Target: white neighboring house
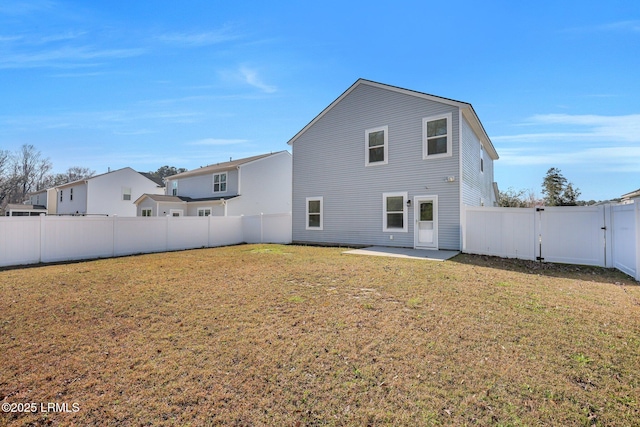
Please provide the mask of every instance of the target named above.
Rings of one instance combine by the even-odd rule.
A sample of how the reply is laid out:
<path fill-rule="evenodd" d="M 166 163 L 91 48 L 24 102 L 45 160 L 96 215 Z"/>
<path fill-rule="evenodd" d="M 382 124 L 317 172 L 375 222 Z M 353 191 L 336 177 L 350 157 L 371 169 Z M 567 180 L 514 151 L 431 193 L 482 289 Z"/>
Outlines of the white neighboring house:
<path fill-rule="evenodd" d="M 171 176 L 165 179 L 165 195 L 144 194 L 135 201 L 138 216 L 232 216 L 282 213 L 291 212 L 292 173 L 292 158 L 290 153 L 285 150 L 207 166 Z"/>
<path fill-rule="evenodd" d="M 148 174 L 138 172 L 129 167 L 124 168 L 65 184 L 55 187 L 56 195 L 56 215 L 116 215 L 125 217 L 136 216 L 136 206 L 133 201 L 143 194 L 163 194 L 162 182 L 152 180 Z"/>

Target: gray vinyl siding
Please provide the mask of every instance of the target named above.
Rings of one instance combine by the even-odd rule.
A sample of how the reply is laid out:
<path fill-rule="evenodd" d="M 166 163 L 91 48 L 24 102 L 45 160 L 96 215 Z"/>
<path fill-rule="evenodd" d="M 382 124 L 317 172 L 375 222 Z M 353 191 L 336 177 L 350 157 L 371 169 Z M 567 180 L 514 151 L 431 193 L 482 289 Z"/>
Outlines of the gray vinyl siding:
<path fill-rule="evenodd" d="M 383 232 L 383 192 L 407 192 L 410 200 L 417 196 L 438 196 L 439 234 L 439 248 L 444 249 L 460 249 L 459 143 L 459 109 L 454 106 L 367 85 L 360 85 L 340 101 L 293 143 L 293 240 L 297 242 L 355 245 L 376 245 L 414 247 L 414 207 L 408 208 L 408 232 Z M 422 118 L 430 116 L 452 112 L 453 156 L 422 160 Z M 388 125 L 388 164 L 365 167 L 365 129 Z M 323 197 L 323 230 L 306 230 L 306 197 Z M 448 176 L 456 176 L 456 182 L 446 182 Z"/>
<path fill-rule="evenodd" d="M 480 171 L 480 151 L 481 143 L 465 119 L 462 117 L 462 167 L 463 171 L 462 180 L 462 200 L 465 205 L 474 206 L 480 206 L 483 199 L 485 206 L 492 206 L 495 199 L 492 186 L 493 180 L 493 161 L 485 150 L 483 158 L 484 162 L 483 172 Z"/>
<path fill-rule="evenodd" d="M 177 179 L 178 183 L 178 195 L 194 198 L 221 197 L 226 196 L 237 195 L 238 191 L 238 169 L 227 171 L 227 188 L 225 192 L 213 192 L 213 173 L 193 176 Z M 172 185 L 170 181 L 167 186 L 167 194 L 172 195 Z"/>
<path fill-rule="evenodd" d="M 57 197 L 58 203 L 57 214 L 73 214 L 77 213 L 82 214 L 87 214 L 87 192 L 88 184 L 83 182 L 76 185 L 70 186 L 57 191 Z M 62 201 L 60 201 L 60 191 L 63 191 L 63 196 Z M 73 190 L 73 200 L 70 199 L 72 188 Z"/>
<path fill-rule="evenodd" d="M 137 211 L 136 215 L 138 216 L 142 216 L 142 210 L 145 209 L 149 209 L 149 207 L 152 211 L 151 216 L 161 216 L 159 212 L 158 211 L 158 206 L 157 202 L 147 197 L 147 198 L 143 200 L 138 204 L 136 209 Z"/>

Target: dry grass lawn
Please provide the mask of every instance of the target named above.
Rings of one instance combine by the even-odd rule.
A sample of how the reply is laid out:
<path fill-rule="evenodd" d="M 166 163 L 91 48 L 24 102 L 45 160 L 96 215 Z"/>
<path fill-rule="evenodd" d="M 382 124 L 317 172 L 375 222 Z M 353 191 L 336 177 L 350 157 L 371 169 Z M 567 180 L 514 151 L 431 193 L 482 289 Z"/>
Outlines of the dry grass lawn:
<path fill-rule="evenodd" d="M 342 249 L 271 245 L 245 245 L 0 271 L 0 403 L 59 404 L 57 412 L 39 409 L 32 413 L 0 413 L 0 426 L 77 425 L 140 426 L 155 425 L 330 426 L 433 425 L 584 425 L 627 426 L 640 424 L 640 286 L 628 276 L 606 269 L 554 265 L 463 255 L 446 262 L 345 255 Z"/>

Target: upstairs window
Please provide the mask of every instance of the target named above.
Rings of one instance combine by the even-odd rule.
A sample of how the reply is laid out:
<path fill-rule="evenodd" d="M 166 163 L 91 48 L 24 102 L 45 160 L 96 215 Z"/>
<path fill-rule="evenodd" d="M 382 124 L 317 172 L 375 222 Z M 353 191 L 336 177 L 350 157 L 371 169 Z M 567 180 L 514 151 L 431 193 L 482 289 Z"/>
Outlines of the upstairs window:
<path fill-rule="evenodd" d="M 122 200 L 126 201 L 130 201 L 131 199 L 131 188 L 127 188 L 123 187 L 122 192 Z"/>
<path fill-rule="evenodd" d="M 73 188 L 71 188 L 70 191 L 70 201 L 73 201 Z"/>
<path fill-rule="evenodd" d="M 387 164 L 388 162 L 388 126 L 376 127 L 378 128 L 367 129 L 365 132 L 365 166 Z"/>
<path fill-rule="evenodd" d="M 213 192 L 226 192 L 227 188 L 227 173 L 225 172 L 226 173 L 214 174 L 213 177 Z"/>
<path fill-rule="evenodd" d="M 480 172 L 484 172 L 484 150 L 481 144 L 480 146 Z"/>
<path fill-rule="evenodd" d="M 451 121 L 452 115 L 449 113 L 443 115 L 428 117 L 423 119 L 423 159 L 452 156 L 452 125 Z"/>
<path fill-rule="evenodd" d="M 172 191 L 171 195 L 173 196 L 177 196 L 178 192 L 178 182 L 176 181 L 172 181 Z"/>
<path fill-rule="evenodd" d="M 59 201 L 62 202 L 63 202 L 63 190 L 60 190 L 60 197 Z"/>

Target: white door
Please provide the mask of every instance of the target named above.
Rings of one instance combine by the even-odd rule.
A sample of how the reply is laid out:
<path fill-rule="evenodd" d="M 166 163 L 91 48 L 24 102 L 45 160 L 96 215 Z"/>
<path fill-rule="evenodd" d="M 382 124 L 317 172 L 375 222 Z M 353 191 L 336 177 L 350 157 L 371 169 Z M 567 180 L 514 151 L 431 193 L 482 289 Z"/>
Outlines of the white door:
<path fill-rule="evenodd" d="M 414 246 L 418 249 L 438 249 L 437 202 L 437 196 L 420 196 L 415 198 L 414 211 L 415 224 L 414 233 Z"/>

